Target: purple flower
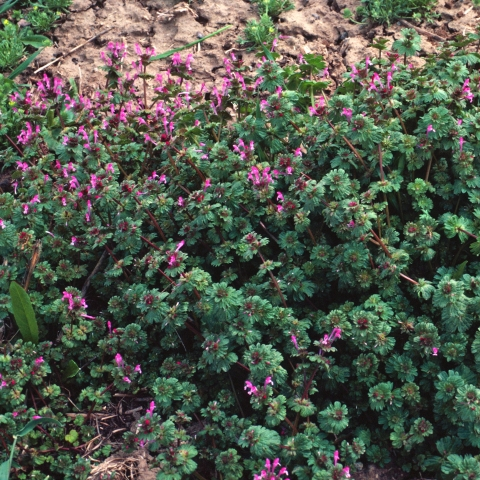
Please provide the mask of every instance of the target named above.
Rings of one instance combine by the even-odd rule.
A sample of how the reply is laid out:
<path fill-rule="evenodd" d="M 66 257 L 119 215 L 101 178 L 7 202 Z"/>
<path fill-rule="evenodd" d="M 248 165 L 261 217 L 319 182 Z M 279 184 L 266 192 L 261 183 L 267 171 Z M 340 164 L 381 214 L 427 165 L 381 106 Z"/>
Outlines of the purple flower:
<path fill-rule="evenodd" d="M 258 389 L 249 381 L 245 381 L 245 385 L 244 390 L 249 390 L 247 393 L 250 395 L 254 394 L 252 395 L 258 396 Z"/>
<path fill-rule="evenodd" d="M 117 353 L 115 357 L 115 361 L 118 367 L 123 368 L 124 366 L 124 362 L 122 357 L 121 354 Z"/>
<path fill-rule="evenodd" d="M 348 123 L 350 123 L 352 116 L 353 113 L 351 109 L 345 108 L 343 108 L 341 115 L 345 116 L 347 120 Z"/>
<path fill-rule="evenodd" d="M 147 413 L 149 413 L 151 418 L 153 416 L 153 412 L 155 408 L 155 403 L 156 402 L 152 401 L 151 400 L 149 409 L 147 409 Z"/>

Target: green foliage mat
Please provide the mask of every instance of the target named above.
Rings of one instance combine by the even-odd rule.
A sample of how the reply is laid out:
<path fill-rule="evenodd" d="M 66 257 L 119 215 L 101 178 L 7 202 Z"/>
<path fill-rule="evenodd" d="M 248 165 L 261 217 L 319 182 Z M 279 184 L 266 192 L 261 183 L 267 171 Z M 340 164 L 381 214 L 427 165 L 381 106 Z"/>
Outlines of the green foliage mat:
<path fill-rule="evenodd" d="M 479 56 L 474 49 L 479 36 L 471 35 L 446 44 L 419 69 L 407 63 L 419 48 L 415 32 L 405 31 L 394 52 L 355 65 L 330 100 L 323 97 L 325 65 L 321 58 L 307 54 L 294 65 L 280 67 L 266 48 L 255 73 L 251 73 L 234 57 L 225 60 L 226 78 L 211 91 L 190 84 L 192 56 L 173 55 L 169 74 L 151 76 L 153 51 L 139 49 L 131 73 L 121 74 L 124 45 L 111 43 L 104 57 L 108 88 L 87 99 L 48 76 L 35 88 L 6 95 L 13 87 L 1 79 L 3 169 L 13 180 L 0 195 L 0 312 L 5 334 L 0 355 L 0 438 L 6 450 L 12 436 L 35 415 L 58 419 L 65 427 L 49 429 L 49 435 L 35 429 L 17 441 L 16 478 L 85 479 L 90 465 L 82 456 L 86 444 L 97 435 L 90 416 L 124 392 L 140 398 L 151 397 L 135 430 L 123 435 L 126 449 L 147 448 L 154 457 L 159 479 L 215 478 L 234 479 L 286 477 L 303 480 L 349 478 L 358 459 L 384 465 L 393 460 L 406 470 L 443 479 L 480 479 L 480 391 L 477 387 L 480 370 L 480 176 Z M 11 281 L 27 286 L 39 329 L 39 344 L 22 341 L 12 325 Z M 66 415 L 77 408 L 88 414 L 73 421 Z M 93 458 L 107 456 L 109 447 L 95 451 Z"/>

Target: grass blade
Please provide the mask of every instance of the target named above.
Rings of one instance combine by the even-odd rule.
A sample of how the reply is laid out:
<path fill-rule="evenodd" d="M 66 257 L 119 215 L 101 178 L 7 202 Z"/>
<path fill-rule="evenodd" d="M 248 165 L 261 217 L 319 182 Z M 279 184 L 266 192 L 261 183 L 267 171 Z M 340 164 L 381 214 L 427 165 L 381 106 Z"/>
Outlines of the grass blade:
<path fill-rule="evenodd" d="M 8 77 L 8 78 L 13 80 L 13 79 L 27 69 L 30 64 L 39 55 L 43 49 L 43 47 L 32 54 L 14 70 L 12 71 Z"/>
<path fill-rule="evenodd" d="M 29 296 L 21 286 L 17 282 L 12 282 L 9 289 L 14 317 L 21 334 L 24 341 L 31 342 L 37 345 L 39 338 L 38 326 L 33 308 Z"/>
<path fill-rule="evenodd" d="M 167 58 L 173 54 L 191 47 L 208 39 L 214 36 L 219 34 L 228 29 L 233 25 L 227 25 L 212 33 L 192 42 L 187 44 L 183 46 L 163 53 L 155 56 L 151 57 L 151 61 L 159 60 Z"/>

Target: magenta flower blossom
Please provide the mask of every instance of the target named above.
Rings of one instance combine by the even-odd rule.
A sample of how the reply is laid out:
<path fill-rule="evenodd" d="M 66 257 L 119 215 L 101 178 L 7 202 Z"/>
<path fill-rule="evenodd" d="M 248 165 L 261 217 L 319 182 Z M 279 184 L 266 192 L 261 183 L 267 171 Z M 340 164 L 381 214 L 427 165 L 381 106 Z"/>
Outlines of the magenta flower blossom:
<path fill-rule="evenodd" d="M 244 390 L 250 390 L 247 392 L 249 395 L 253 395 L 252 394 L 256 396 L 258 395 L 258 389 L 249 381 L 245 381 L 245 385 Z"/>
<path fill-rule="evenodd" d="M 260 474 L 254 474 L 254 480 L 281 480 L 281 476 L 288 475 L 287 468 L 283 467 L 277 472 L 274 471 L 281 465 L 278 457 L 271 463 L 270 459 L 266 459 L 265 466 L 265 470 L 262 470 Z M 286 478 L 282 480 L 290 480 Z"/>
<path fill-rule="evenodd" d="M 347 466 L 342 469 L 343 475 L 344 473 L 345 478 L 351 478 L 350 472 L 350 468 Z"/>
<path fill-rule="evenodd" d="M 155 406 L 156 406 L 154 401 L 151 401 L 150 404 L 149 410 L 148 408 L 146 412 L 150 415 L 151 418 L 153 416 L 153 412 L 155 408 Z"/>
<path fill-rule="evenodd" d="M 107 327 L 109 331 L 110 335 L 112 332 L 112 325 L 110 321 L 107 321 Z"/>
<path fill-rule="evenodd" d="M 336 466 L 340 457 L 339 452 L 338 450 L 335 450 L 334 455 L 334 466 Z"/>
<path fill-rule="evenodd" d="M 176 247 L 175 252 L 177 252 L 184 246 L 185 242 L 185 240 L 183 240 L 179 242 Z"/>
<path fill-rule="evenodd" d="M 294 346 L 297 351 L 299 350 L 299 348 L 296 336 L 295 335 L 291 335 L 291 340 Z"/>
<path fill-rule="evenodd" d="M 130 384 L 131 382 L 131 381 L 126 375 L 124 378 L 123 376 L 123 381 Z"/>
<path fill-rule="evenodd" d="M 36 360 L 35 358 L 35 364 L 37 365 L 41 365 L 39 364 L 44 363 L 44 360 L 42 356 L 38 357 Z"/>
<path fill-rule="evenodd" d="M 282 202 L 284 201 L 284 197 L 282 193 L 281 192 L 277 192 L 277 201 L 282 201 Z"/>
<path fill-rule="evenodd" d="M 42 418 L 42 417 L 38 415 L 35 415 L 31 418 L 34 420 L 36 420 Z"/>
<path fill-rule="evenodd" d="M 121 354 L 117 353 L 115 357 L 115 361 L 118 367 L 123 368 L 124 366 L 124 362 L 122 357 Z"/>
<path fill-rule="evenodd" d="M 266 388 L 269 384 L 273 385 L 274 384 L 272 380 L 271 376 L 267 376 L 269 377 L 266 377 L 264 384 L 264 388 Z"/>
<path fill-rule="evenodd" d="M 343 108 L 341 115 L 345 116 L 347 120 L 348 123 L 350 123 L 353 113 L 351 109 L 345 108 Z"/>
<path fill-rule="evenodd" d="M 434 356 L 438 356 L 438 354 L 439 348 L 435 347 L 432 347 L 432 355 Z"/>
<path fill-rule="evenodd" d="M 0 219 L 0 228 L 4 229 L 6 227 L 4 222 L 3 219 Z"/>
<path fill-rule="evenodd" d="M 142 374 L 141 366 L 140 365 L 136 365 L 134 369 L 134 371 L 140 374 Z"/>
<path fill-rule="evenodd" d="M 464 151 L 463 150 L 463 147 L 464 141 L 463 137 L 460 137 L 459 140 L 460 152 Z"/>
<path fill-rule="evenodd" d="M 182 62 L 180 54 L 177 52 L 173 54 L 172 59 L 172 64 L 173 66 L 177 66 L 181 65 Z"/>
<path fill-rule="evenodd" d="M 433 128 L 433 124 L 432 126 L 431 124 L 427 126 L 426 135 L 429 136 L 427 135 L 431 132 L 435 132 L 437 131 Z"/>

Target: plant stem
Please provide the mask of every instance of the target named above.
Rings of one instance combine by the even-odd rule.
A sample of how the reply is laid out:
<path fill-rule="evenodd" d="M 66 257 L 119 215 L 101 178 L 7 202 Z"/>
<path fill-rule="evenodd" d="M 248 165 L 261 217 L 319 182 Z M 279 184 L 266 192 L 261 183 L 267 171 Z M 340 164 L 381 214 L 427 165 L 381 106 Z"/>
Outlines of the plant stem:
<path fill-rule="evenodd" d="M 383 156 L 381 148 L 381 144 L 378 145 L 379 160 L 380 174 L 382 183 L 384 183 L 385 182 L 383 166 Z M 385 209 L 388 227 L 390 227 L 390 219 L 388 203 L 388 202 L 385 191 L 383 194 L 384 200 L 386 204 L 386 209 Z"/>
<path fill-rule="evenodd" d="M 401 273 L 398 275 L 411 283 L 415 285 L 419 285 L 417 284 L 419 283 L 409 277 Z"/>
<path fill-rule="evenodd" d="M 241 414 L 242 418 L 245 418 L 245 415 L 242 408 L 240 403 L 236 392 L 234 386 L 233 381 L 229 372 L 228 374 L 232 390 L 234 395 L 239 409 Z"/>
<path fill-rule="evenodd" d="M 433 158 L 433 152 L 431 152 L 431 154 L 430 159 L 428 163 L 427 168 L 425 179 L 425 182 L 428 182 Z"/>
<path fill-rule="evenodd" d="M 17 150 L 21 157 L 22 156 L 23 158 L 23 153 L 22 151 L 14 141 L 10 138 L 8 134 L 5 134 L 5 136 L 12 146 Z"/>
<path fill-rule="evenodd" d="M 458 228 L 457 230 L 464 233 L 473 238 L 476 240 L 479 238 L 475 235 L 461 228 Z"/>
<path fill-rule="evenodd" d="M 285 299 L 283 295 L 276 279 L 273 274 L 269 269 L 268 272 L 275 287 L 278 292 L 284 308 L 288 308 Z M 265 265 L 265 261 L 262 255 L 258 249 L 257 252 L 259 255 L 264 265 Z"/>
<path fill-rule="evenodd" d="M 386 246 L 381 239 L 375 232 L 373 229 L 370 229 L 370 231 L 373 235 L 388 258 L 392 258 L 392 256 L 388 250 Z"/>
<path fill-rule="evenodd" d="M 390 104 L 390 105 L 401 124 L 403 130 L 406 135 L 408 134 L 404 123 L 400 115 L 397 110 L 398 109 L 395 109 L 390 98 L 388 99 Z"/>
<path fill-rule="evenodd" d="M 349 147 L 356 157 L 361 163 L 367 173 L 369 171 L 367 167 L 364 162 L 363 158 L 355 148 L 351 142 L 344 136 L 342 136 L 342 138 L 347 145 Z M 327 122 L 334 131 L 335 131 L 334 125 L 332 124 L 330 120 L 327 119 Z"/>

